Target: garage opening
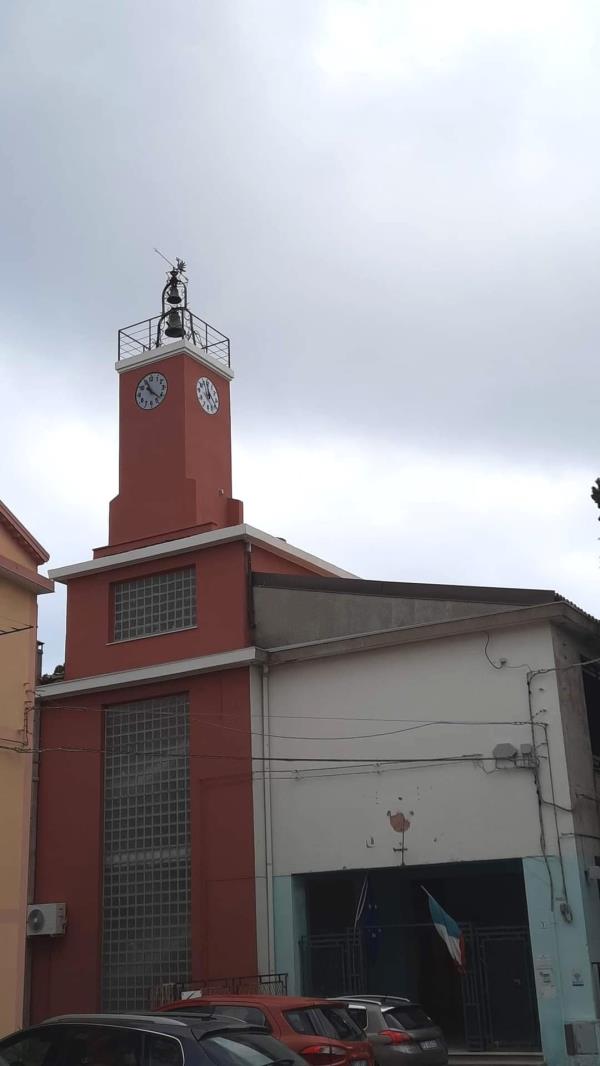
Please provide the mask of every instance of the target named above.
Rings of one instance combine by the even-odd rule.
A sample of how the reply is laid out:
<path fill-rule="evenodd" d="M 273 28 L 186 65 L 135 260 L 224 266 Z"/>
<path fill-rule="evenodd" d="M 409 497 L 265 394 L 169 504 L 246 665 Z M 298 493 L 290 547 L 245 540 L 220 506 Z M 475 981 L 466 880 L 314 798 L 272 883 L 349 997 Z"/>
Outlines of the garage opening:
<path fill-rule="evenodd" d="M 304 878 L 308 929 L 302 944 L 304 994 L 335 996 L 365 993 L 405 996 L 419 1003 L 443 1029 L 450 1046 L 455 1049 L 480 1050 L 539 1050 L 539 1032 L 522 867 L 518 861 L 466 863 L 420 868 L 402 868 L 309 875 Z M 425 889 L 459 923 L 465 939 L 467 972 L 461 975 L 432 924 Z M 359 917 L 361 892 L 368 895 Z"/>

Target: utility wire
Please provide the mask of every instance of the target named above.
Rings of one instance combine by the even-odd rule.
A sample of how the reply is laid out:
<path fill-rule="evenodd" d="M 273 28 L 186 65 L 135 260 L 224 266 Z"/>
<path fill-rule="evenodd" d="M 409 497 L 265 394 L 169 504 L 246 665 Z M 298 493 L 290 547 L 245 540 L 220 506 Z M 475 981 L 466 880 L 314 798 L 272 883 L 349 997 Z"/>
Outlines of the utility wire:
<path fill-rule="evenodd" d="M 196 758 L 208 760 L 227 760 L 231 761 L 248 760 L 255 762 L 264 762 L 307 763 L 348 764 L 348 758 L 324 757 L 299 757 L 274 755 L 266 756 L 257 756 L 247 753 L 236 755 L 230 753 L 226 754 L 178 752 L 158 752 L 153 749 L 123 749 L 115 753 L 116 757 L 154 755 L 157 759 L 176 758 Z M 438 762 L 451 763 L 469 760 L 479 760 L 492 757 L 477 753 L 448 756 L 432 756 L 417 758 L 361 757 L 352 760 L 353 765 L 417 764 Z M 70 746 L 44 747 L 36 748 L 12 747 L 5 745 L 0 745 L 3 750 L 11 750 L 24 754 L 37 754 L 63 752 L 72 753 L 107 754 L 105 749 Z"/>

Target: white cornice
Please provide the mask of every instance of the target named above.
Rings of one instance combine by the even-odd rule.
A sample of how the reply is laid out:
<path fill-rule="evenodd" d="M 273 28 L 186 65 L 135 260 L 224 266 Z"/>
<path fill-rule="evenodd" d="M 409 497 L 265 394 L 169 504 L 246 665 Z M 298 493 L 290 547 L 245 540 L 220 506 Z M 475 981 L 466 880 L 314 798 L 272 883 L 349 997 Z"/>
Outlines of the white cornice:
<path fill-rule="evenodd" d="M 49 577 L 63 583 L 81 576 L 124 567 L 140 563 L 178 555 L 240 540 L 267 549 L 280 557 L 315 568 L 326 574 L 341 577 L 355 577 L 351 573 L 249 525 L 240 524 L 175 540 L 166 541 L 145 546 L 128 551 L 121 552 L 50 570 Z"/>
<path fill-rule="evenodd" d="M 115 368 L 119 374 L 167 359 L 181 353 L 185 353 L 199 363 L 207 367 L 230 382 L 234 377 L 233 371 L 223 363 L 207 354 L 206 349 L 186 341 L 177 341 L 170 344 L 164 345 L 157 349 L 146 350 L 137 355 L 131 356 L 120 360 L 115 363 Z"/>
<path fill-rule="evenodd" d="M 37 697 L 42 700 L 50 700 L 60 697 L 131 687 L 155 682 L 182 679 L 199 674 L 242 667 L 262 663 L 266 658 L 265 652 L 255 647 L 248 647 L 226 652 L 157 664 L 148 666 L 54 683 L 37 688 Z"/>

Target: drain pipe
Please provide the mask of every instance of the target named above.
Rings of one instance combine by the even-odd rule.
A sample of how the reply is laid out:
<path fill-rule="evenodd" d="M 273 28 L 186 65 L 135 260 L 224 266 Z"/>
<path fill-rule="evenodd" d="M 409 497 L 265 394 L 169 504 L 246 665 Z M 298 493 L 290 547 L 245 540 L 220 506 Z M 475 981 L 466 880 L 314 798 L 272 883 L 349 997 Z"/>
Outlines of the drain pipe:
<path fill-rule="evenodd" d="M 272 781 L 270 756 L 271 750 L 269 701 L 269 665 L 264 663 L 262 669 L 262 734 L 263 756 L 263 794 L 264 816 L 265 858 L 267 928 L 267 944 L 268 968 L 270 973 L 275 973 L 274 896 L 273 873 L 273 842 L 271 785 Z"/>

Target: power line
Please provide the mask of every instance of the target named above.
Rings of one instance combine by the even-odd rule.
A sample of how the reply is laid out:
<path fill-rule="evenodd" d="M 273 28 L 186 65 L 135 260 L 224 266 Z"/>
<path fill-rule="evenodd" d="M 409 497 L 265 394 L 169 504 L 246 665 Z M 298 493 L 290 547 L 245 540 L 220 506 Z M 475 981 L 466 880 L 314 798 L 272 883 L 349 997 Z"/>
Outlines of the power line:
<path fill-rule="evenodd" d="M 119 757 L 155 755 L 159 759 L 176 758 L 237 761 L 247 761 L 269 763 L 273 762 L 322 764 L 348 764 L 348 758 L 299 756 L 301 757 L 275 755 L 257 756 L 248 753 L 237 755 L 229 753 L 225 754 L 181 752 L 158 752 L 153 749 L 133 749 L 123 749 L 115 754 Z M 418 764 L 429 763 L 451 763 L 469 760 L 478 760 L 494 758 L 480 753 L 469 754 L 465 753 L 460 755 L 401 758 L 392 758 L 385 756 L 356 757 L 352 761 L 352 765 Z M 44 747 L 36 748 L 12 747 L 6 745 L 0 745 L 1 750 L 11 750 L 21 754 L 68 753 L 107 754 L 106 749 L 69 746 Z"/>

